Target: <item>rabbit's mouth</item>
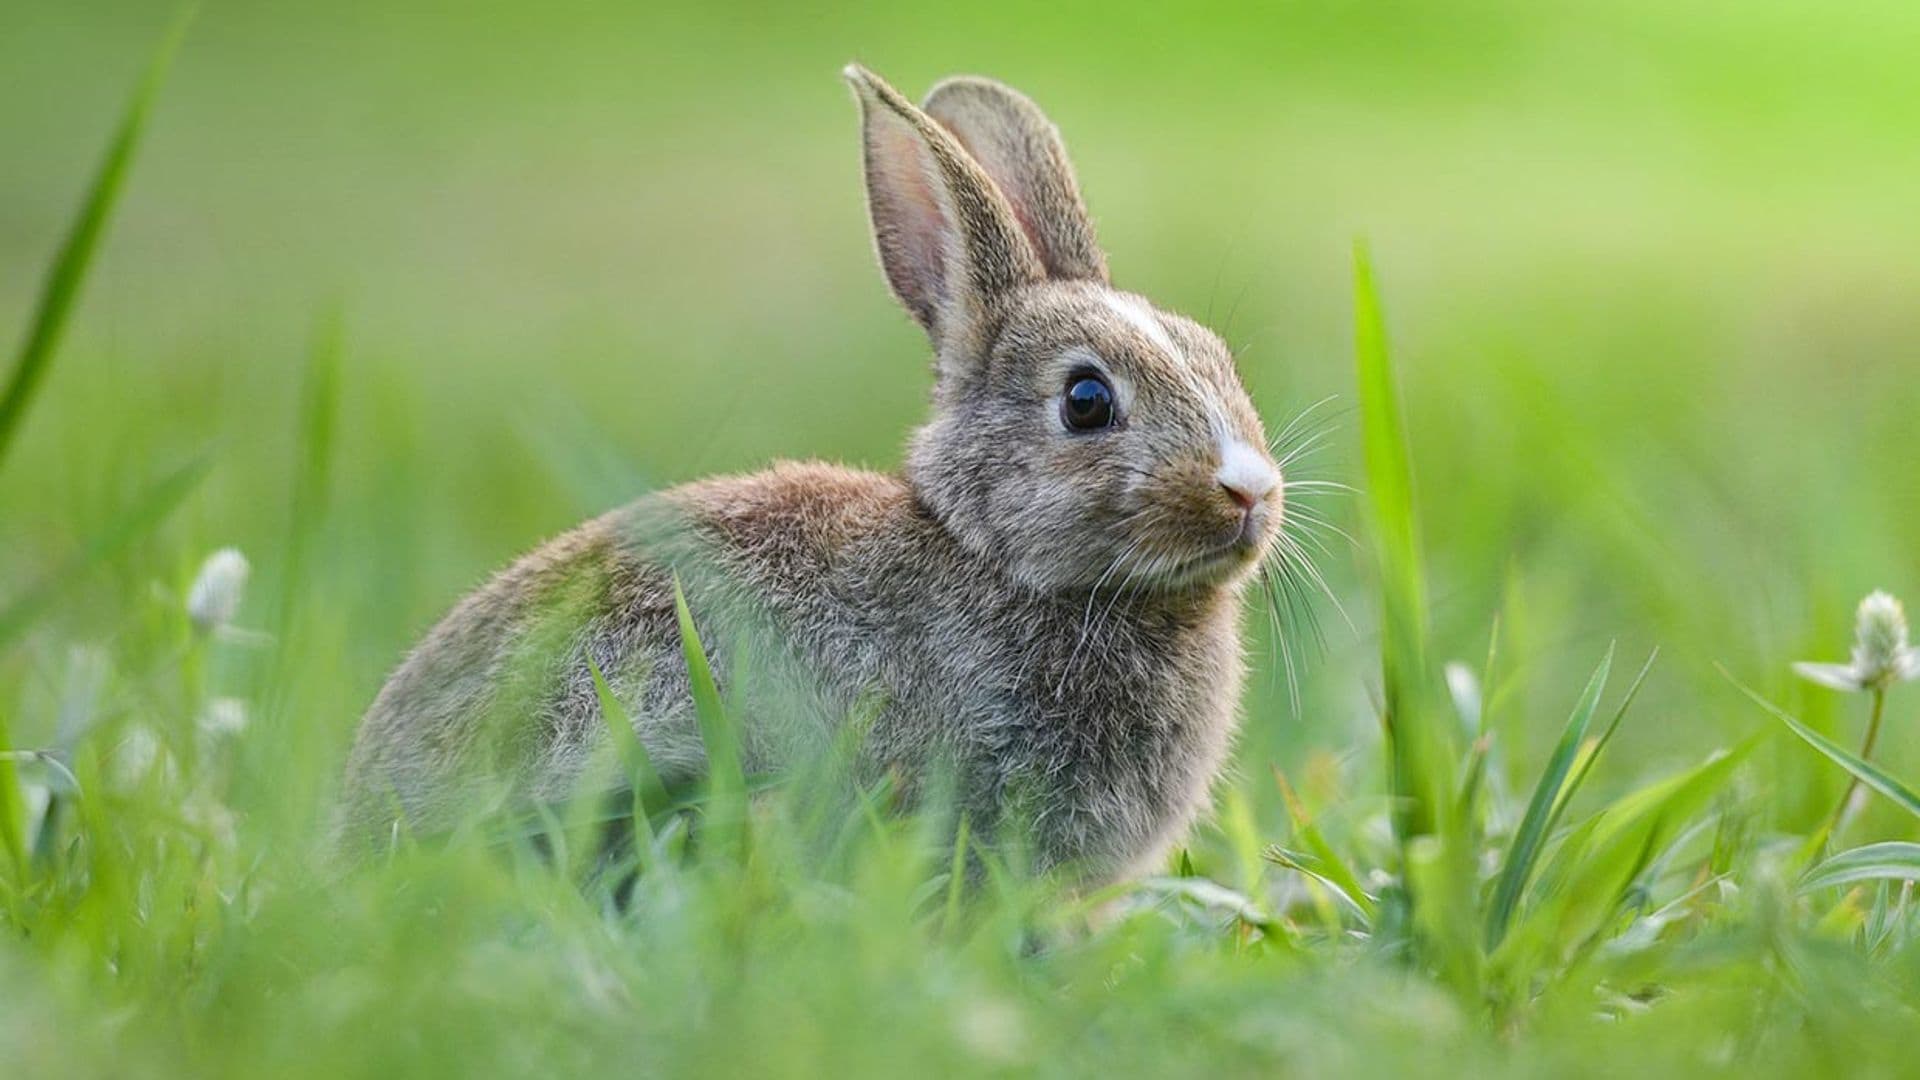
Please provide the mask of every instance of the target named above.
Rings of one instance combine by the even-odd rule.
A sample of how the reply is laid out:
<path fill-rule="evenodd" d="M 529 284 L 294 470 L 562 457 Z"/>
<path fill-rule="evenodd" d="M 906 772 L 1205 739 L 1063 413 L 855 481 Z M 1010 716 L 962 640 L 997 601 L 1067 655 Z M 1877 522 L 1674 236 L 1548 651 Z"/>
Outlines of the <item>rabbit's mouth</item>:
<path fill-rule="evenodd" d="M 1232 536 L 1218 547 L 1205 553 L 1199 561 L 1216 561 L 1228 565 L 1242 563 L 1250 564 L 1259 561 L 1267 545 L 1273 515 L 1260 506 L 1248 506 L 1232 527 Z"/>
<path fill-rule="evenodd" d="M 1213 547 L 1176 564 L 1161 576 L 1161 585 L 1167 589 L 1226 584 L 1260 562 L 1264 550 L 1263 533 L 1259 525 L 1249 524 L 1244 526 L 1226 543 Z"/>

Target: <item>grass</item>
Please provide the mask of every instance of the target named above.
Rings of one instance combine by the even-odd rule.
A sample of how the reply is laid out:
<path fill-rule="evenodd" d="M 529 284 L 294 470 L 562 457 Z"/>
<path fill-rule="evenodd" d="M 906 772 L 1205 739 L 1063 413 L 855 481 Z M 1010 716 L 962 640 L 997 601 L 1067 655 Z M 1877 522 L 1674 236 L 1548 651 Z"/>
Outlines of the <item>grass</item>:
<path fill-rule="evenodd" d="M 203 17 L 164 100 L 141 88 L 76 219 L 68 200 L 112 104 L 77 93 L 37 114 L 0 102 L 0 126 L 43 132 L 48 151 L 1 177 L 0 317 L 23 328 L 0 419 L 0 1047 L 9 1075 L 1098 1074 L 1773 1074 L 1906 1072 L 1920 969 L 1912 932 L 1920 760 L 1906 730 L 1920 687 L 1888 688 L 1882 745 L 1859 754 L 1867 702 L 1792 680 L 1791 662 L 1843 655 L 1850 605 L 1871 586 L 1920 596 L 1920 509 L 1906 474 L 1920 327 L 1877 281 L 1908 279 L 1876 237 L 1910 213 L 1893 107 L 1911 15 L 1756 9 L 1734 23 L 1627 4 L 1611 15 L 1405 5 L 1394 17 L 1225 14 L 1172 28 L 1193 57 L 1102 29 L 1064 56 L 932 14 L 778 23 L 779 55 L 738 55 L 739 33 L 710 15 L 636 28 L 595 9 L 474 31 L 439 20 L 324 23 L 273 4 Z M 1127 282 L 1225 327 L 1270 418 L 1335 393 L 1353 408 L 1304 467 L 1363 490 L 1310 508 L 1355 535 L 1318 562 L 1358 629 L 1300 653 L 1296 708 L 1256 619 L 1245 735 L 1212 817 L 1159 876 L 1095 897 L 1072 897 L 874 790 L 836 801 L 823 777 L 747 777 L 690 609 L 680 623 L 715 781 L 703 792 L 670 792 L 631 739 L 607 763 L 631 794 L 429 844 L 401 834 L 373 864 L 348 870 L 326 857 L 327 805 L 353 721 L 401 649 L 466 586 L 516 548 L 653 483 L 792 452 L 889 460 L 922 391 L 912 330 L 889 319 L 861 247 L 849 118 L 832 77 L 854 39 L 904 83 L 957 67 L 1003 69 L 1057 111 Z M 162 33 L 140 5 L 103 5 L 87 23 L 32 9 L 0 50 L 34 85 L 69 86 L 68 59 Z M 258 569 L 235 624 L 208 633 L 184 611 L 197 564 L 235 543 Z M 1192 189 L 1191 165 L 1125 166 L 1178 136 L 1186 158 L 1239 162 L 1257 190 Z M 1136 71 L 1167 87 L 1163 114 L 1110 101 Z M 663 87 L 698 73 L 735 82 L 670 111 Z M 594 839 L 608 815 L 633 821 L 634 851 L 608 855 Z M 1828 835 L 1836 800 L 1857 776 L 1871 800 Z M 197 262 L 195 214 L 239 271 Z M 627 708 L 595 672 L 605 720 L 623 732 Z M 314 268 L 336 258 L 360 276 L 357 290 Z M 1297 252 L 1286 270 L 1249 270 L 1268 251 Z M 142 132 L 148 161 L 116 202 Z M 724 825 L 689 844 L 689 812 Z M 1258 253 L 1213 263 L 1232 234 Z M 1662 150 L 1663 119 L 1697 140 Z M 1659 649 L 1628 683 L 1613 667 Z M 660 247 L 607 254 L 615 234 Z"/>
<path fill-rule="evenodd" d="M 181 14 L 152 59 L 146 73 L 128 105 L 120 125 L 79 212 L 49 272 L 23 344 L 5 383 L 0 386 L 0 462 L 4 462 L 48 369 L 70 319 L 81 288 L 126 179 L 154 101 L 191 17 L 190 9 Z"/>

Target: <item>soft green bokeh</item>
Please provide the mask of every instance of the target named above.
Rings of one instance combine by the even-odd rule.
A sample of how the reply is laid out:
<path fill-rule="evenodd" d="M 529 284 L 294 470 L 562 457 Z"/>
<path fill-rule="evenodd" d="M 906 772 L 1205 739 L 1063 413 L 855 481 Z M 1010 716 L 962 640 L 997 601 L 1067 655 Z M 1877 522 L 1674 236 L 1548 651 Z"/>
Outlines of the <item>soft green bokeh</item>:
<path fill-rule="evenodd" d="M 256 709 L 232 800 L 257 843 L 315 827 L 356 717 L 402 651 L 465 589 L 538 540 L 651 487 L 789 456 L 892 466 L 927 397 L 927 346 L 887 295 L 866 235 L 853 105 L 837 70 L 857 58 L 914 95 L 950 72 L 990 73 L 1029 91 L 1063 128 L 1120 284 L 1209 321 L 1231 341 L 1270 427 L 1330 393 L 1352 403 L 1350 245 L 1369 241 L 1403 378 L 1440 655 L 1479 665 L 1497 612 L 1513 685 L 1494 718 L 1515 786 L 1533 777 L 1584 677 L 1612 639 L 1632 658 L 1659 644 L 1665 658 L 1590 787 L 1610 792 L 1766 725 L 1712 670 L 1722 661 L 1846 743 L 1860 730 L 1854 701 L 1788 682 L 1789 660 L 1843 658 L 1853 602 L 1876 586 L 1920 601 L 1920 63 L 1920 6 L 1889 0 L 1197 4 L 700 5 L 213 0 L 190 31 L 68 342 L 0 479 L 0 601 L 58 565 L 155 476 L 211 449 L 210 479 L 164 531 L 96 572 L 0 662 L 0 705 L 20 746 L 50 740 L 78 645 L 105 650 L 127 684 L 169 663 L 153 613 L 213 547 L 240 546 L 258 570 L 242 625 L 284 630 L 279 647 L 222 650 L 205 677 Z M 1315 998 L 1268 1030 L 1234 1012 L 1274 988 L 1234 960 L 1191 975 L 1149 941 L 1091 947 L 1062 977 L 1081 988 L 1131 964 L 1163 981 L 1159 992 L 1030 1012 L 994 997 L 1018 978 L 966 954 L 866 956 L 860 986 L 756 1030 L 794 1041 L 793 1071 L 889 1072 L 881 1037 L 952 1023 L 1017 1066 L 1072 1039 L 1002 1030 L 1070 1019 L 1118 1041 L 1101 1059 L 1197 1068 L 1112 1011 L 1161 1002 L 1202 1029 L 1223 1068 L 1419 1067 L 1429 1037 L 1498 1061 L 1425 986 L 1370 968 L 1349 977 L 1309 964 L 1284 993 Z M 127 90 L 172 12 L 156 0 L 0 0 L 0 340 L 10 349 Z M 1283 838 L 1286 820 L 1268 766 L 1377 789 L 1380 751 L 1370 700 L 1375 614 L 1361 551 L 1337 548 L 1323 567 L 1358 628 L 1323 609 L 1329 648 L 1307 660 L 1296 715 L 1261 625 L 1235 791 L 1263 837 Z M 430 1064 L 434 1050 L 519 1014 L 479 993 L 436 1015 L 433 977 L 307 989 L 316 1010 L 395 993 L 396 1017 L 442 1025 L 412 1043 L 387 1030 L 340 1052 L 342 1070 Z M 340 320 L 339 411 L 324 511 L 297 581 L 286 577 L 308 355 Z M 0 946 L 0 1040 L 44 1068 L 65 1052 L 32 1015 L 75 1016 L 73 993 L 100 959 L 19 949 Z M 1749 781 L 1770 829 L 1806 831 L 1828 812 L 1844 778 L 1783 738 L 1757 754 Z M 235 940 L 220 979 L 276 986 L 329 951 L 317 927 L 251 925 L 236 936 L 285 934 L 283 954 Z M 721 1018 L 780 1009 L 779 990 L 845 960 L 837 930 L 795 947 Z M 224 989 L 243 1047 L 290 1067 L 298 1040 Z M 1912 703 L 1896 692 L 1878 758 L 1898 775 L 1920 776 Z M 405 953 L 407 908 L 381 912 L 370 895 L 343 939 Z M 647 1055 L 639 1030 L 593 1027 L 565 1068 Z M 1356 483 L 1358 426 L 1348 410 L 1310 473 Z M 1654 1011 L 1648 1054 L 1678 1068 L 1691 1028 Z M 434 936 L 485 968 L 487 914 Z M 953 997 L 901 995 L 892 1022 L 836 1015 L 887 1000 L 887 979 Z M 516 953 L 514 972 L 581 988 L 579 971 Z M 213 1022 L 155 1043 L 213 1060 Z M 1912 821 L 1875 804 L 1859 835 L 1908 836 Z M 688 1038 L 662 1060 L 683 1065 L 740 1048 Z M 1313 1060 L 1301 1031 L 1344 1023 L 1350 1033 Z M 492 879 L 456 864 L 437 882 L 479 896 Z M 1573 1065 L 1582 1045 L 1545 1043 L 1529 1061 Z M 1322 510 L 1352 529 L 1357 508 L 1334 498 Z M 1829 1016 L 1836 1041 L 1865 1020 Z"/>

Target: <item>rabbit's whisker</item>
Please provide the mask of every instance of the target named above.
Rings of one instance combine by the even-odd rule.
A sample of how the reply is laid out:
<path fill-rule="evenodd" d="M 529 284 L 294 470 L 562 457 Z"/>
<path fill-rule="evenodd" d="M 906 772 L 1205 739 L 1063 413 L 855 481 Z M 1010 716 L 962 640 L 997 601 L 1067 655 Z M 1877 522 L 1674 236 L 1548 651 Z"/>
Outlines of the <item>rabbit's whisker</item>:
<path fill-rule="evenodd" d="M 1328 600 L 1352 632 L 1358 632 L 1349 616 L 1319 570 L 1294 538 L 1283 534 L 1277 539 L 1282 551 L 1293 561 L 1295 566 Z"/>
<path fill-rule="evenodd" d="M 1305 506 L 1294 505 L 1284 514 L 1281 529 L 1283 533 L 1297 525 L 1300 537 L 1315 537 L 1330 534 L 1345 540 L 1349 546 L 1358 546 L 1357 541 L 1346 531 Z M 1323 553 L 1330 555 L 1323 547 Z"/>
<path fill-rule="evenodd" d="M 1087 644 L 1093 627 L 1093 610 L 1100 589 L 1144 542 L 1144 538 L 1136 540 L 1116 556 L 1088 591 L 1088 597 L 1075 647 L 1071 652 L 1054 691 L 1056 700 L 1062 697 L 1067 676 L 1075 669 L 1081 653 Z M 1111 611 L 1111 602 L 1106 610 Z"/>
<path fill-rule="evenodd" d="M 1308 491 L 1319 491 L 1334 492 L 1342 494 L 1356 494 L 1356 489 L 1349 485 L 1335 481 L 1319 479 L 1287 479 L 1284 486 L 1289 490 L 1302 489 Z"/>
<path fill-rule="evenodd" d="M 1308 422 L 1320 408 L 1337 399 L 1337 395 L 1329 395 L 1301 409 L 1269 442 L 1268 449 L 1273 451 L 1288 444 L 1288 440 L 1331 421 L 1336 414 L 1328 414 Z"/>
<path fill-rule="evenodd" d="M 1318 649 L 1324 651 L 1326 644 L 1319 618 L 1303 583 L 1304 574 L 1299 573 L 1295 555 L 1287 554 L 1277 563 L 1275 579 L 1281 593 L 1286 602 L 1286 609 L 1292 616 L 1297 629 L 1303 629 Z"/>
<path fill-rule="evenodd" d="M 1306 459 L 1324 448 L 1333 429 L 1327 428 L 1311 435 L 1278 457 L 1276 464 L 1282 471 L 1295 462 Z"/>
<path fill-rule="evenodd" d="M 1271 567 L 1263 564 L 1259 572 L 1259 582 L 1266 604 L 1272 642 L 1270 648 L 1279 656 L 1287 685 L 1289 701 L 1293 711 L 1297 716 L 1300 711 L 1299 682 L 1286 618 L 1282 613 Z"/>

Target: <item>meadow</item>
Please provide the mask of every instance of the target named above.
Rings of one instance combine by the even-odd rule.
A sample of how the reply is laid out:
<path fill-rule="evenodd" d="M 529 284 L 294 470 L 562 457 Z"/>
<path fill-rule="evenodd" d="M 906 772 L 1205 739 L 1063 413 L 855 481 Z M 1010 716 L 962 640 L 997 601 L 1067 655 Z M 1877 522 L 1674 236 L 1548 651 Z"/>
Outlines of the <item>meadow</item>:
<path fill-rule="evenodd" d="M 1918 10 L 1909 4 L 1452 2 L 832 8 L 697 5 L 206 2 L 190 21 L 152 0 L 0 0 L 0 1046 L 11 1076 L 1194 1074 L 1909 1074 L 1920 981 L 1910 877 L 1920 874 L 1920 683 L 1837 690 L 1793 665 L 1849 662 L 1860 600 L 1877 589 L 1920 603 L 1920 277 Z M 789 456 L 892 467 L 928 393 L 925 339 L 888 299 L 866 232 L 854 108 L 836 72 L 857 58 L 912 94 L 956 71 L 990 73 L 1030 92 L 1062 126 L 1119 283 L 1220 328 L 1272 430 L 1303 414 L 1318 446 L 1297 474 L 1351 487 L 1304 500 L 1332 524 L 1296 614 L 1248 619 L 1252 673 L 1237 753 L 1212 815 L 1159 877 L 1083 898 L 999 864 L 976 896 L 956 886 L 939 821 L 888 812 L 883 791 L 827 822 L 799 781 L 771 791 L 731 843 L 687 848 L 686 816 L 650 802 L 631 858 L 595 866 L 582 820 L 553 813 L 522 834 L 407 845 L 353 870 L 327 859 L 325 825 L 354 723 L 402 652 L 466 589 L 542 538 L 650 489 Z M 1902 662 L 1882 604 L 1862 655 Z M 245 588 L 205 571 L 222 548 L 243 553 Z M 690 813 L 709 816 L 740 788 L 716 782 Z M 178 30 L 165 79 L 141 76 Z"/>

